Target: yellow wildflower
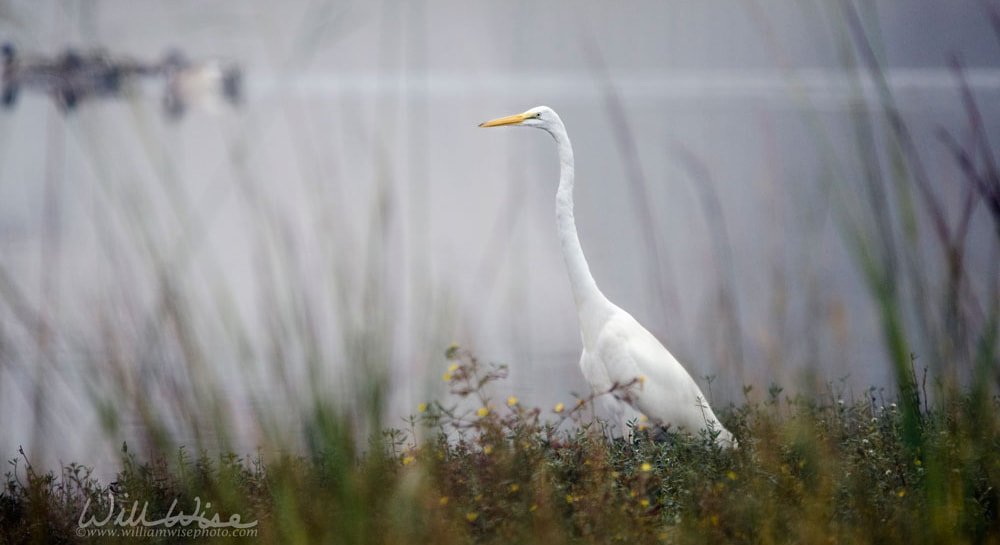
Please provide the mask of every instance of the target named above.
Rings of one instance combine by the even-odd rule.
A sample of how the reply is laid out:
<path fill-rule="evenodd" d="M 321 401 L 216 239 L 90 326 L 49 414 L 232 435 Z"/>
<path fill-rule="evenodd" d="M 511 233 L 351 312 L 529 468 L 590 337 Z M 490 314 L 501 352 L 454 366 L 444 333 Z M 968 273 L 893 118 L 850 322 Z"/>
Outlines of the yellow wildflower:
<path fill-rule="evenodd" d="M 649 506 L 649 502 L 648 499 L 643 499 L 639 502 L 642 507 L 647 507 Z"/>
<path fill-rule="evenodd" d="M 727 474 L 727 477 L 731 480 L 735 481 L 737 479 L 737 475 L 733 471 L 729 471 Z"/>
<path fill-rule="evenodd" d="M 448 372 L 455 372 L 460 367 L 456 364 L 452 364 L 448 369 Z"/>
<path fill-rule="evenodd" d="M 651 471 L 652 467 L 648 462 L 644 462 L 641 466 L 641 471 L 643 472 L 647 472 Z"/>
<path fill-rule="evenodd" d="M 487 445 L 483 447 L 483 450 L 484 454 L 489 454 L 492 452 L 493 448 L 491 445 Z"/>
<path fill-rule="evenodd" d="M 426 411 L 428 407 L 427 403 L 420 403 L 417 407 L 417 411 L 421 413 Z"/>
<path fill-rule="evenodd" d="M 449 498 L 448 496 L 442 496 L 439 501 L 439 503 L 442 507 L 443 506 L 447 505 Z"/>
<path fill-rule="evenodd" d="M 517 492 L 519 490 L 519 486 L 516 484 L 511 484 L 509 487 L 509 491 L 513 493 L 513 492 Z"/>
<path fill-rule="evenodd" d="M 512 396 L 507 399 L 507 405 L 510 406 L 516 405 L 518 403 L 518 399 Z"/>
<path fill-rule="evenodd" d="M 563 411 L 564 407 L 565 406 L 561 403 L 560 403 L 555 406 L 554 411 L 556 413 L 560 413 Z"/>
<path fill-rule="evenodd" d="M 474 512 L 470 512 L 465 515 L 466 519 L 470 522 L 474 522 L 478 517 L 478 513 Z"/>
<path fill-rule="evenodd" d="M 486 407 L 481 407 L 483 408 L 478 409 L 477 414 L 480 417 L 484 417 L 488 415 L 490 410 Z"/>
<path fill-rule="evenodd" d="M 403 465 L 407 465 L 413 462 L 414 461 L 414 457 L 410 456 L 405 456 L 402 461 Z"/>
<path fill-rule="evenodd" d="M 449 373 L 445 373 L 443 376 L 443 380 L 446 382 L 450 381 L 452 379 L 452 375 Z"/>

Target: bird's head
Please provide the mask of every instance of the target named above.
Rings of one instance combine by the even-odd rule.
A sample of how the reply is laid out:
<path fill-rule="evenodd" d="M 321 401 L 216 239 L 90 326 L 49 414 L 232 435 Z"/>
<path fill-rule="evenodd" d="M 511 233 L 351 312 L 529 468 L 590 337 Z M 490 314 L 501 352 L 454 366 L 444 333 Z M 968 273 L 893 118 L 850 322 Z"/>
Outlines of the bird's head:
<path fill-rule="evenodd" d="M 494 119 L 480 124 L 481 128 L 511 125 L 512 126 L 521 126 L 539 128 L 543 129 L 551 133 L 554 128 L 562 126 L 562 122 L 554 110 L 546 106 L 537 106 L 522 113 Z"/>

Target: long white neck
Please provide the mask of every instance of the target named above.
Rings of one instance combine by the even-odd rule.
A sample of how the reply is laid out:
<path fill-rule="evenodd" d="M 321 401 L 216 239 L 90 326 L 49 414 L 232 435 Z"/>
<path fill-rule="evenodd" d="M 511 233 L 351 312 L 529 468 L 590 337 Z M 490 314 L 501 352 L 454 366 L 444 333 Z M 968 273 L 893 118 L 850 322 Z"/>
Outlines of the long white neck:
<path fill-rule="evenodd" d="M 556 196 L 556 211 L 557 229 L 577 309 L 585 348 L 591 346 L 604 323 L 615 308 L 599 289 L 591 273 L 580 242 L 575 222 L 573 194 L 574 178 L 574 161 L 572 145 L 561 121 L 548 130 L 556 141 L 560 163 L 560 181 Z"/>

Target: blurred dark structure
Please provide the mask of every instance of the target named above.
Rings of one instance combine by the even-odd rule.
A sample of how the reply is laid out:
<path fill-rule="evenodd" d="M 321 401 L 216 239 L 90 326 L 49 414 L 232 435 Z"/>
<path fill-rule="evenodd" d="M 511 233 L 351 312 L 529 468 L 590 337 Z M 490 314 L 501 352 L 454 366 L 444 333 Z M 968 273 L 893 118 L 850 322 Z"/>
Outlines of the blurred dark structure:
<path fill-rule="evenodd" d="M 235 106 L 242 101 L 242 76 L 238 63 L 214 59 L 193 61 L 177 50 L 170 52 L 160 62 L 146 63 L 129 59 L 114 59 L 102 50 L 82 51 L 67 49 L 54 59 L 38 58 L 21 58 L 13 44 L 6 43 L 2 46 L 3 64 L 2 104 L 6 108 L 14 107 L 21 89 L 49 94 L 64 113 L 72 111 L 83 101 L 96 98 L 120 98 L 142 78 L 162 77 L 164 81 L 163 110 L 168 117 L 179 118 L 186 110 L 189 104 L 221 99 Z"/>

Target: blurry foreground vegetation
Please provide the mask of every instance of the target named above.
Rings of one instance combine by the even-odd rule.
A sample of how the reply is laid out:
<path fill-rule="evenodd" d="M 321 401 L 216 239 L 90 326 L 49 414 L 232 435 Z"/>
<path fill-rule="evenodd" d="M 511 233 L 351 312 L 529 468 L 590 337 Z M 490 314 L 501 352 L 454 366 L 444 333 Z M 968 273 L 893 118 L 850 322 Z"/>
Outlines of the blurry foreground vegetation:
<path fill-rule="evenodd" d="M 195 457 L 180 449 L 174 458 L 140 464 L 125 446 L 113 513 L 149 502 L 147 521 L 163 517 L 176 499 L 178 512 L 190 513 L 208 501 L 224 521 L 236 513 L 245 522 L 258 521 L 256 537 L 206 538 L 202 541 L 290 543 L 569 543 L 1000 543 L 1000 399 L 955 394 L 919 412 L 917 445 L 908 445 L 901 406 L 874 389 L 862 399 L 841 399 L 834 390 L 824 399 L 785 396 L 773 385 L 765 401 L 723 411 L 725 424 L 739 437 L 738 451 L 720 450 L 709 438 L 659 433 L 657 439 L 638 421 L 636 442 L 609 441 L 598 424 L 585 424 L 592 399 L 580 399 L 574 407 L 526 408 L 515 398 L 491 400 L 489 385 L 507 375 L 504 367 L 483 365 L 462 350 L 450 349 L 448 379 L 452 394 L 447 403 L 421 404 L 405 429 L 388 430 L 357 454 L 359 447 L 349 424 L 324 407 L 316 407 L 306 431 L 310 438 L 309 454 L 263 461 L 259 456 Z M 102 520 L 111 506 L 109 488 L 78 465 L 67 466 L 60 475 L 36 473 L 23 459 L 11 461 L 0 503 L 0 543 L 87 542 L 77 535 L 78 518 L 89 499 L 88 513 Z M 173 541 L 168 538 L 119 537 L 120 542 Z"/>

